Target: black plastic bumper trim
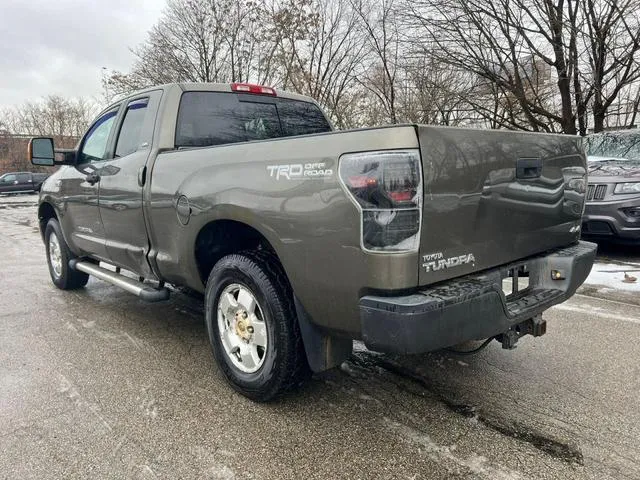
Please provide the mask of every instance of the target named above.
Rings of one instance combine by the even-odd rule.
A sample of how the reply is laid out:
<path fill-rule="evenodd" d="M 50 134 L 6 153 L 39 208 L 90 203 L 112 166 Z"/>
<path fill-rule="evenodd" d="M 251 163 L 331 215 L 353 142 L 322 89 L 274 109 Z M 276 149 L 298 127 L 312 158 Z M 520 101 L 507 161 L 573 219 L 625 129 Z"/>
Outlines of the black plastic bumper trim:
<path fill-rule="evenodd" d="M 361 298 L 359 304 L 363 340 L 367 348 L 378 351 L 408 354 L 429 352 L 470 340 L 483 339 L 503 333 L 511 327 L 542 313 L 546 309 L 571 297 L 588 276 L 595 259 L 597 245 L 587 242 L 580 242 L 574 245 L 489 270 L 448 281 L 426 288 L 415 294 L 398 297 L 366 296 Z M 508 300 L 502 290 L 502 281 L 511 267 L 526 264 L 529 271 L 529 288 L 523 294 Z M 561 270 L 565 276 L 563 280 L 551 280 L 551 270 Z"/>

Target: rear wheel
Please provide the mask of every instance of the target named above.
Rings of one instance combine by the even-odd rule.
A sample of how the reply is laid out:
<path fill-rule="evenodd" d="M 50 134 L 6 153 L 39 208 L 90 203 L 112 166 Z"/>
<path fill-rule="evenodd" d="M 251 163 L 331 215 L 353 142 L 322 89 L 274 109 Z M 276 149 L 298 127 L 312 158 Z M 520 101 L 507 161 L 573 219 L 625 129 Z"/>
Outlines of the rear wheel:
<path fill-rule="evenodd" d="M 59 224 L 56 219 L 50 219 L 45 230 L 45 241 L 47 261 L 51 278 L 54 284 L 59 288 L 64 290 L 68 290 L 80 288 L 86 285 L 90 275 L 69 268 L 69 260 L 75 257 L 68 247 L 65 241 Z"/>
<path fill-rule="evenodd" d="M 205 295 L 206 323 L 215 359 L 225 377 L 236 390 L 255 401 L 267 401 L 300 384 L 310 374 L 297 321 L 291 290 L 280 264 L 273 255 L 261 250 L 229 255 L 221 259 L 214 267 L 209 277 Z"/>

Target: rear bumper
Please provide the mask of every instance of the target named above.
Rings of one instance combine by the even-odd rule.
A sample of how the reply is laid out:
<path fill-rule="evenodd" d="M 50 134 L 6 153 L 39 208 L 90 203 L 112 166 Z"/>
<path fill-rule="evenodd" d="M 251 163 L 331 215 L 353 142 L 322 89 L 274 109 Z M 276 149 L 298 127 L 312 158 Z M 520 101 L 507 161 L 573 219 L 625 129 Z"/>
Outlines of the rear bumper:
<path fill-rule="evenodd" d="M 379 351 L 407 354 L 429 352 L 470 340 L 483 339 L 501 334 L 513 327 L 537 316 L 550 307 L 567 300 L 586 279 L 595 259 L 597 245 L 587 242 L 580 242 L 572 246 L 479 273 L 444 282 L 411 295 L 398 297 L 366 296 L 361 298 L 359 305 L 363 340 L 368 349 Z M 510 269 L 523 265 L 527 266 L 529 273 L 529 288 L 507 300 L 502 290 L 502 280 L 507 277 Z M 551 270 L 559 270 L 564 275 L 564 280 L 551 280 Z"/>
<path fill-rule="evenodd" d="M 609 202 L 591 202 L 586 205 L 582 223 L 582 232 L 583 236 L 590 236 L 602 238 L 611 237 L 615 237 L 626 240 L 635 241 L 640 241 L 640 217 L 631 217 L 625 214 L 625 210 L 631 208 L 640 207 L 640 198 L 627 199 L 627 198 L 620 201 Z"/>

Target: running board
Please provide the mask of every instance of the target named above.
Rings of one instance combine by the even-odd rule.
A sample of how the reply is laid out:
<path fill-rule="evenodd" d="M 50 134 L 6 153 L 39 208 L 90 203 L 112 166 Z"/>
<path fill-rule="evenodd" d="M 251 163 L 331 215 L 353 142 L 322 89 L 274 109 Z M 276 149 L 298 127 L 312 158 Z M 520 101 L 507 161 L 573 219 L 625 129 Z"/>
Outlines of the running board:
<path fill-rule="evenodd" d="M 104 281 L 108 282 L 129 292 L 148 302 L 156 302 L 169 299 L 170 293 L 166 287 L 156 289 L 141 282 L 124 276 L 120 274 L 101 267 L 93 263 L 81 260 L 76 258 L 69 261 L 69 265 L 72 269 L 86 273 Z"/>

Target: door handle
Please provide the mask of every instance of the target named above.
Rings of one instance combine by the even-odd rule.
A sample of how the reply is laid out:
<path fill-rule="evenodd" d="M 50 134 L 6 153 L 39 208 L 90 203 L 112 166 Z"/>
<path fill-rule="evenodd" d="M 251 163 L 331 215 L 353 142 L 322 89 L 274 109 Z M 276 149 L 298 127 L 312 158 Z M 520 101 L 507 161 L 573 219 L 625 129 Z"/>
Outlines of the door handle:
<path fill-rule="evenodd" d="M 138 184 L 141 188 L 145 185 L 146 179 L 146 166 L 142 166 L 138 171 Z"/>
<path fill-rule="evenodd" d="M 542 172 L 543 163 L 541 158 L 518 158 L 516 166 L 516 178 L 521 179 L 533 179 L 537 178 L 541 176 Z"/>
<path fill-rule="evenodd" d="M 95 173 L 91 173 L 86 176 L 85 179 L 89 184 L 93 185 L 98 182 L 100 181 L 100 175 L 99 175 Z"/>

